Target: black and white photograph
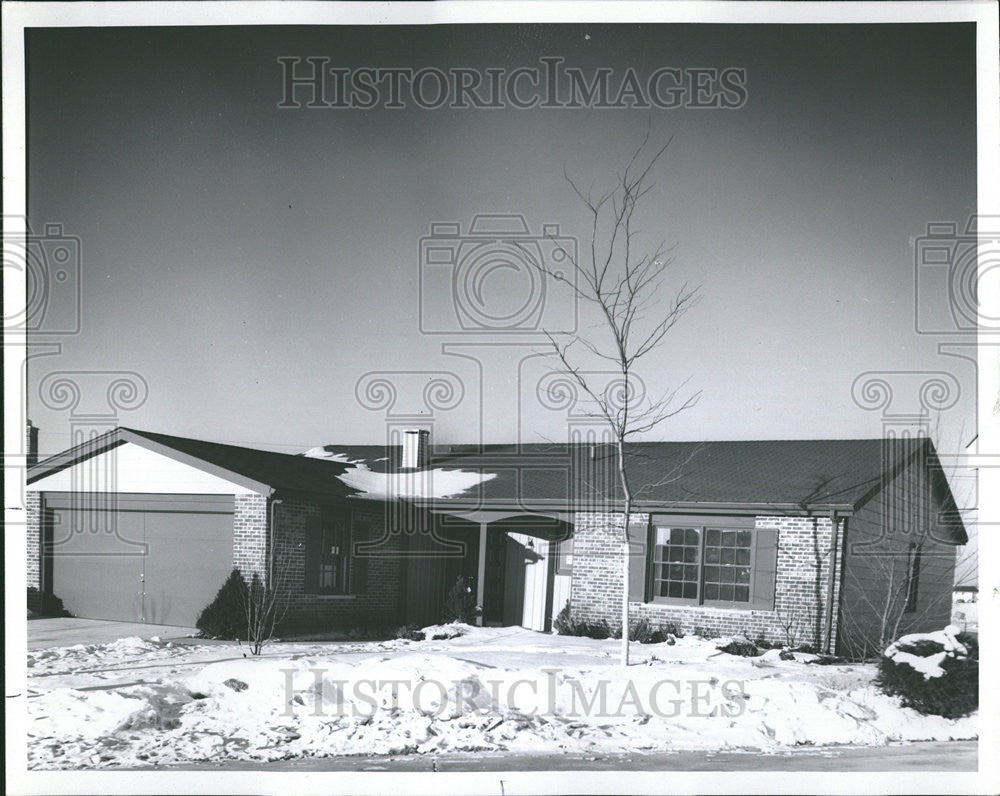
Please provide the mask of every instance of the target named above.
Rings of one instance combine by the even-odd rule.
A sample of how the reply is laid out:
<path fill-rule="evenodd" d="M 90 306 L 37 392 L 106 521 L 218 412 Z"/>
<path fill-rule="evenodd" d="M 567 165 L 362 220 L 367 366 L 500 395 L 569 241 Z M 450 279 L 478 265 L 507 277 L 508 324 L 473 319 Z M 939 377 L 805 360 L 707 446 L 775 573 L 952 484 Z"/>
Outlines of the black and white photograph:
<path fill-rule="evenodd" d="M 997 527 L 1000 522 L 1000 176 L 996 2 L 541 3 L 7 2 L 3 4 L 3 191 L 6 792 L 15 793 L 997 793 L 998 699 L 979 677 L 979 654 L 996 655 Z"/>

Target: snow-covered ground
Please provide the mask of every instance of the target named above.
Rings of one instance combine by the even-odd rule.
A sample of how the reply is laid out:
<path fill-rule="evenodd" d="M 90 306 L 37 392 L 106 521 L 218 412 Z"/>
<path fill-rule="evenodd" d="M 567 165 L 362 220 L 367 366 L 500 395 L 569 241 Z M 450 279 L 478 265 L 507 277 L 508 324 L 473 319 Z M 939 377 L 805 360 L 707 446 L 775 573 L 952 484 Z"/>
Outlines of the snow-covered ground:
<path fill-rule="evenodd" d="M 29 653 L 29 766 L 42 769 L 135 766 L 224 759 L 263 760 L 310 756 L 497 750 L 524 752 L 615 752 L 656 749 L 758 749 L 776 751 L 796 745 L 885 744 L 892 741 L 968 739 L 977 737 L 977 716 L 954 720 L 919 715 L 872 686 L 873 665 L 812 665 L 804 654 L 786 662 L 774 650 L 754 659 L 718 652 L 720 642 L 688 637 L 671 644 L 633 645 L 635 664 L 626 669 L 616 664 L 619 642 L 547 635 L 516 628 L 443 627 L 428 629 L 427 641 L 273 643 L 261 657 L 245 657 L 237 644 L 181 644 L 131 638 L 112 643 L 47 649 Z"/>

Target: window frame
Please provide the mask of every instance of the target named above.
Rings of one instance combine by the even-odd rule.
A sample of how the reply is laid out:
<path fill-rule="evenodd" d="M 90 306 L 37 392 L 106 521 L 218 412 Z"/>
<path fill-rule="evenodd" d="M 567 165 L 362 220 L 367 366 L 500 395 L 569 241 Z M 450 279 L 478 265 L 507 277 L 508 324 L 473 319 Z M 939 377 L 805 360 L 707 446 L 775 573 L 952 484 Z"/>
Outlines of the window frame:
<path fill-rule="evenodd" d="M 755 516 L 717 516 L 651 515 L 647 543 L 646 568 L 646 592 L 649 596 L 648 602 L 656 604 L 735 610 L 762 610 L 754 606 L 757 587 L 757 575 L 758 535 Z M 707 534 L 708 530 L 733 531 L 750 531 L 749 568 L 748 597 L 747 601 L 708 599 L 704 598 Z M 698 533 L 697 584 L 697 596 L 693 598 L 662 596 L 656 593 L 657 580 L 654 568 L 661 565 L 656 558 L 656 528 L 676 528 L 693 529 Z"/>
<path fill-rule="evenodd" d="M 316 530 L 318 534 L 317 548 L 319 552 L 314 561 L 305 561 L 306 567 L 312 570 L 314 587 L 307 593 L 322 596 L 348 596 L 352 594 L 352 571 L 353 519 L 351 510 L 324 508 L 321 513 L 320 521 Z M 328 566 L 328 557 L 323 552 L 326 547 L 328 531 L 332 534 L 340 533 L 342 542 L 338 547 L 339 551 L 336 555 L 340 560 L 332 565 L 340 567 L 341 586 L 323 587 L 322 582 L 324 566 Z M 310 583 L 310 574 L 306 574 L 305 581 Z"/>
<path fill-rule="evenodd" d="M 574 543 L 573 542 L 573 536 L 554 542 L 554 559 L 555 563 L 554 570 L 554 575 L 564 575 L 571 576 L 573 572 L 573 564 L 572 560 Z"/>

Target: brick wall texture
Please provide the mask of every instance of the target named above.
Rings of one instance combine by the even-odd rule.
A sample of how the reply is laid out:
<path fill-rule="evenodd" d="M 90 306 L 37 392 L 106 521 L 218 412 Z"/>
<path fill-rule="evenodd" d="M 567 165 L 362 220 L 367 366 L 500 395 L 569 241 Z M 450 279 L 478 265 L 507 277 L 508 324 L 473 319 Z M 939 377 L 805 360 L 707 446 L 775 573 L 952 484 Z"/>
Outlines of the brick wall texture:
<path fill-rule="evenodd" d="M 37 611 L 41 610 L 42 604 L 40 590 L 41 516 L 41 493 L 28 491 L 25 496 L 26 514 L 26 544 L 28 601 L 28 608 Z"/>
<path fill-rule="evenodd" d="M 674 605 L 658 602 L 630 602 L 630 616 L 633 620 L 644 617 L 655 625 L 675 622 L 684 632 L 702 631 L 714 634 L 742 634 L 752 638 L 762 637 L 770 641 L 816 644 L 822 640 L 830 565 L 831 522 L 829 518 L 758 516 L 755 522 L 755 528 L 772 528 L 778 531 L 777 567 L 774 611 Z M 572 616 L 587 621 L 606 621 L 613 626 L 620 622 L 623 583 L 621 534 L 622 518 L 621 514 L 592 513 L 575 515 L 573 573 L 570 603 Z M 838 556 L 833 605 L 837 607 L 839 600 L 840 560 Z M 648 522 L 648 515 L 633 515 L 635 521 Z M 834 612 L 833 639 L 836 632 L 836 608 Z"/>
<path fill-rule="evenodd" d="M 306 561 L 305 556 L 307 523 L 320 521 L 322 510 L 317 504 L 287 500 L 276 507 L 275 563 L 274 578 L 288 594 L 288 604 L 281 623 L 282 631 L 385 627 L 401 623 L 402 560 L 398 554 L 399 539 L 389 539 L 372 554 L 365 555 L 363 563 L 358 557 L 352 558 L 352 586 L 350 595 L 321 595 L 308 593 L 305 588 Z M 384 525 L 384 506 L 380 503 L 354 505 L 340 509 L 351 514 L 352 544 L 380 539 Z"/>

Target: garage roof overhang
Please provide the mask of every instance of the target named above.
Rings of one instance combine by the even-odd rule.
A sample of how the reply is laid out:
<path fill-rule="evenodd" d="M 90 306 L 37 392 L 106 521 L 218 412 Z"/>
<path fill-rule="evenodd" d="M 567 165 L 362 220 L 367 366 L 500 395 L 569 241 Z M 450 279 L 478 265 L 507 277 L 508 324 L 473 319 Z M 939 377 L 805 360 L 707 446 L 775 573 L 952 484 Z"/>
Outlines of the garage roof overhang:
<path fill-rule="evenodd" d="M 31 484 L 43 478 L 74 466 L 95 456 L 129 443 L 136 445 L 207 473 L 224 479 L 268 497 L 272 496 L 275 490 L 270 485 L 155 441 L 129 429 L 120 427 L 48 458 L 29 468 L 26 483 Z"/>

